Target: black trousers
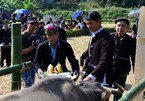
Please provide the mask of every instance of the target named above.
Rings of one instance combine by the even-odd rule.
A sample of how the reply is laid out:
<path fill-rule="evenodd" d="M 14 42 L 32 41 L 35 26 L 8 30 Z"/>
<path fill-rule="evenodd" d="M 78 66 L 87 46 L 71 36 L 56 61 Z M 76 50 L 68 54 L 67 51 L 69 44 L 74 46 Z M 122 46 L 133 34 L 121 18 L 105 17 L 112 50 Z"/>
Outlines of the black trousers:
<path fill-rule="evenodd" d="M 1 47 L 1 67 L 5 66 L 4 65 L 4 59 L 6 59 L 6 65 L 9 66 L 11 65 L 11 47 L 6 47 L 8 48 Z"/>
<path fill-rule="evenodd" d="M 118 76 L 113 76 L 113 82 L 115 82 L 119 84 L 124 88 L 125 86 L 126 81 L 127 77 L 127 75 L 116 75 Z M 121 95 L 114 95 L 114 97 L 113 101 L 117 101 L 123 96 Z"/>

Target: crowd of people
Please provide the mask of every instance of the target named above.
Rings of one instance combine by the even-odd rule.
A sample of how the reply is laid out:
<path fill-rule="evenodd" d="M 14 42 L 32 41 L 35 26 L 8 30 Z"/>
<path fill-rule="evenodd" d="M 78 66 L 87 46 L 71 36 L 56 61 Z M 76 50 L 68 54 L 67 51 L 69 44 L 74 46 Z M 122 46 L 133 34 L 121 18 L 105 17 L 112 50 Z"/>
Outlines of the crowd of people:
<path fill-rule="evenodd" d="M 80 66 L 84 67 L 85 74 L 82 80 L 85 81 L 91 80 L 99 82 L 103 85 L 102 86 L 112 87 L 112 82 L 115 82 L 119 84 L 123 87 L 125 87 L 126 79 L 132 67 L 134 68 L 135 59 L 136 41 L 132 37 L 127 34 L 130 24 L 129 20 L 126 18 L 117 18 L 114 23 L 115 23 L 115 32 L 111 33 L 107 32 L 102 26 L 102 20 L 101 16 L 98 12 L 94 11 L 88 13 L 84 19 L 85 25 L 90 31 L 90 40 L 88 44 L 88 48 L 85 51 L 80 58 L 80 65 L 78 61 L 75 56 L 74 52 L 71 46 L 67 41 L 67 35 L 65 31 L 65 28 L 71 29 L 72 22 L 70 20 L 67 26 L 64 23 L 64 19 L 59 19 L 53 20 L 51 19 L 46 23 L 42 21 L 38 21 L 36 17 L 29 17 L 22 14 L 20 21 L 22 24 L 22 53 L 21 51 L 22 57 L 22 62 L 31 61 L 33 66 L 29 69 L 22 71 L 22 77 L 25 83 L 25 87 L 31 87 L 35 82 L 35 75 L 39 76 L 45 72 L 48 68 L 51 63 L 55 67 L 59 63 L 60 63 L 64 72 L 68 71 L 68 68 L 66 66 L 66 58 L 68 59 L 72 68 L 72 75 L 74 75 L 78 78 L 80 71 Z M 11 61 L 11 29 L 8 25 L 12 22 L 5 19 L 3 28 L 0 31 L 1 56 L 1 67 L 5 66 L 4 65 L 4 59 L 6 59 L 6 65 L 10 67 Z M 114 96 L 114 101 L 118 101 L 118 100 L 122 95 Z M 16 23 L 15 16 L 13 15 L 12 23 Z M 83 28 L 79 20 L 78 26 L 80 29 Z M 105 99 L 107 101 L 110 99 Z"/>

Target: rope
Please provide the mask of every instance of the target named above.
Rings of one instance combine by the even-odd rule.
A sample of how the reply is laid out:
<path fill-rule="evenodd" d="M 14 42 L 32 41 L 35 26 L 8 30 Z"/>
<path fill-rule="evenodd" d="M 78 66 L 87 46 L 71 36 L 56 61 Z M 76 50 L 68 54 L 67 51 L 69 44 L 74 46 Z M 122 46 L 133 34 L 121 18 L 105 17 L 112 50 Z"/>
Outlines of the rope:
<path fill-rule="evenodd" d="M 25 70 L 26 68 L 27 70 L 27 66 L 28 67 L 26 63 L 24 63 L 26 62 L 22 63 L 22 67 L 21 72 Z"/>

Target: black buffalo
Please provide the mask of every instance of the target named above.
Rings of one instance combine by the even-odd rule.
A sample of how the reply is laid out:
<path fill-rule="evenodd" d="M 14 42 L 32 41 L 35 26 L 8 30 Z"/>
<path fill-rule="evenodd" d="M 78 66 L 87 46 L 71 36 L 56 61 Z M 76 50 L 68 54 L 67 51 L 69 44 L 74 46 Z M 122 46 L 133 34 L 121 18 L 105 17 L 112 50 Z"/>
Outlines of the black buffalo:
<path fill-rule="evenodd" d="M 78 85 L 75 84 L 75 82 L 69 79 L 65 78 L 51 78 L 47 77 L 39 81 L 32 86 L 33 87 L 22 89 L 24 90 L 16 91 L 3 95 L 0 96 L 0 101 L 102 101 L 102 97 L 103 99 L 106 95 L 106 91 L 111 93 L 111 90 L 107 90 L 102 87 L 101 87 L 100 83 L 91 81 L 87 82 L 82 82 Z"/>

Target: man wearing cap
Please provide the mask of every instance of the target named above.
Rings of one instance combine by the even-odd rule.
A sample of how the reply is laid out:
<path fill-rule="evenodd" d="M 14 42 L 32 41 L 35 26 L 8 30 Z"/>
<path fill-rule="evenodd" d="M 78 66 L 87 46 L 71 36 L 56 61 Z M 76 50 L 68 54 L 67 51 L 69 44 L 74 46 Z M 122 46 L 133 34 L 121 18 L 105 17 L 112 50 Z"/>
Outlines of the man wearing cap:
<path fill-rule="evenodd" d="M 114 41 L 108 32 L 107 33 L 101 25 L 101 16 L 98 12 L 94 11 L 92 12 L 91 12 L 86 16 L 85 21 L 87 26 L 90 31 L 91 37 L 90 36 L 90 41 L 88 47 L 88 48 L 82 55 L 80 59 L 80 65 L 83 66 L 84 64 L 84 60 L 87 59 L 87 63 L 85 69 L 86 67 L 86 72 L 83 80 L 85 81 L 88 80 L 93 80 L 98 81 L 102 83 L 102 85 L 107 86 L 111 86 L 112 80 L 112 66 L 113 62 L 112 60 L 114 44 Z"/>
<path fill-rule="evenodd" d="M 80 59 L 80 65 L 83 66 L 84 64 L 84 60 L 87 59 L 87 64 L 85 65 L 86 71 L 85 75 L 84 76 L 84 81 L 88 80 L 92 80 L 97 81 L 102 83 L 102 86 L 111 86 L 112 80 L 112 66 L 113 62 L 112 60 L 114 44 L 114 41 L 108 32 L 107 33 L 101 25 L 101 16 L 98 12 L 94 11 L 92 12 L 91 12 L 86 16 L 85 21 L 87 26 L 90 31 L 91 37 L 90 36 L 90 41 L 88 47 L 88 48 L 82 55 Z"/>
<path fill-rule="evenodd" d="M 133 70 L 134 72 L 135 57 L 136 43 L 134 39 L 130 36 L 127 33 L 127 32 L 129 29 L 130 21 L 129 23 L 128 19 L 124 18 L 119 18 L 115 20 L 115 28 L 116 32 L 112 34 L 112 36 L 115 42 L 115 45 L 113 59 L 113 82 L 115 82 L 119 84 L 123 87 L 125 87 L 125 83 L 127 78 L 127 76 L 129 73 L 131 69 L 131 65 L 133 68 Z M 121 97 L 122 96 L 114 96 L 114 101 L 119 101 L 117 100 L 121 98 Z"/>
<path fill-rule="evenodd" d="M 38 76 L 40 76 L 45 70 L 46 72 L 49 65 L 50 64 L 51 64 L 55 67 L 59 62 L 61 65 L 64 73 L 65 72 L 69 70 L 67 68 L 65 62 L 66 57 L 67 57 L 71 65 L 74 76 L 75 74 L 78 78 L 79 72 L 79 66 L 78 61 L 75 57 L 73 50 L 70 44 L 67 42 L 63 40 L 59 39 L 59 35 L 58 26 L 54 25 L 47 25 L 45 31 L 46 29 L 46 33 L 48 40 L 43 42 L 37 46 L 34 62 L 34 65 L 37 70 Z"/>
<path fill-rule="evenodd" d="M 4 65 L 4 59 L 6 59 L 6 65 L 9 66 L 11 65 L 11 30 L 8 26 L 9 22 L 9 20 L 5 19 L 4 21 L 4 25 L 2 29 L 0 31 L 0 37 L 1 51 L 1 67 L 5 66 Z"/>
<path fill-rule="evenodd" d="M 38 23 L 36 18 L 34 17 L 30 17 L 29 19 L 28 17 L 27 26 L 27 30 L 22 33 L 22 62 L 32 61 L 32 63 L 35 55 L 36 48 L 38 44 L 33 40 L 32 41 L 31 37 L 34 33 L 38 26 Z M 25 87 L 29 87 L 34 83 L 35 79 L 35 70 L 33 66 L 31 68 L 26 70 L 22 72 L 22 78 L 23 78 L 25 83 Z"/>

